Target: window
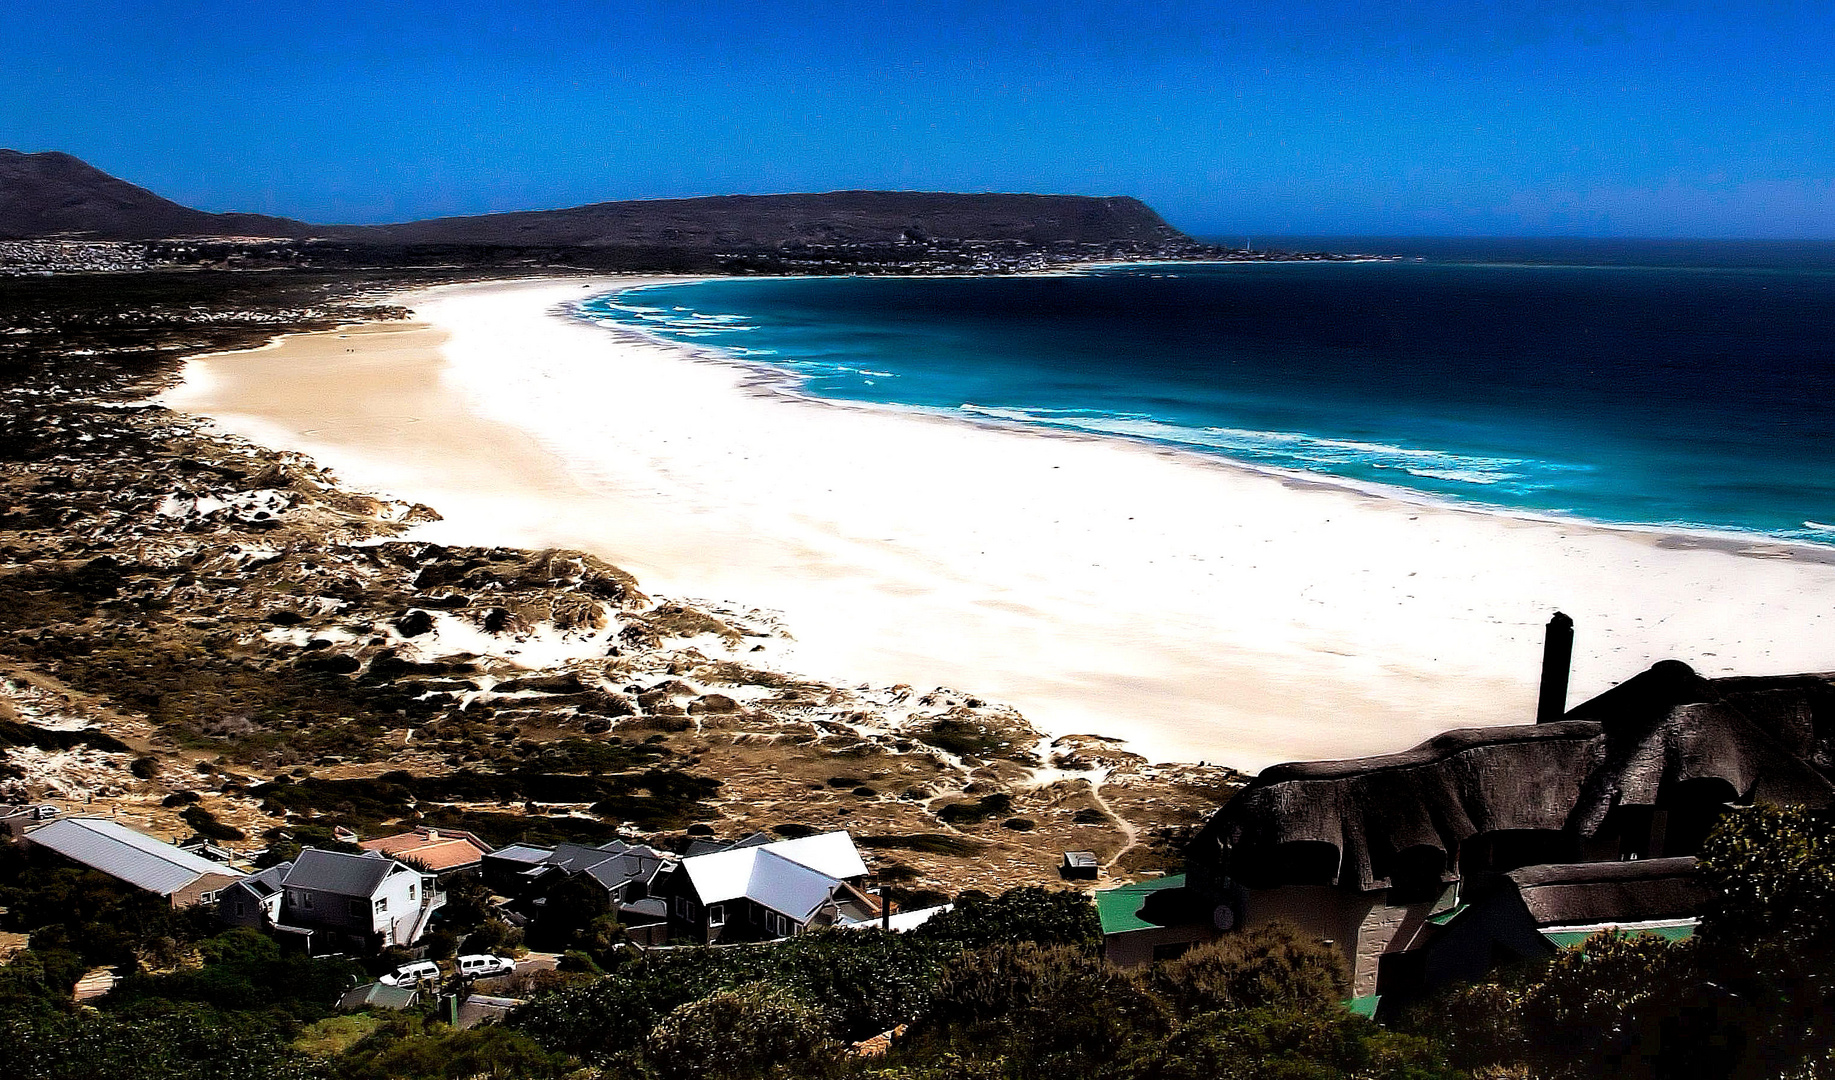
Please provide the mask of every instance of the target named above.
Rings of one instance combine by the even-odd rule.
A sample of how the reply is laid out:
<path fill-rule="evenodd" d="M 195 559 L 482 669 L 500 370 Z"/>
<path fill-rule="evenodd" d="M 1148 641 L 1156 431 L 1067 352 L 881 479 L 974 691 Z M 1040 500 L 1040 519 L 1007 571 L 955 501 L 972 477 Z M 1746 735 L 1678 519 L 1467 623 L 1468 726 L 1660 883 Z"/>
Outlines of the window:
<path fill-rule="evenodd" d="M 214 891 L 205 892 L 200 895 L 200 902 L 208 904 L 216 901 L 218 893 Z"/>
<path fill-rule="evenodd" d="M 313 910 L 314 905 L 313 894 L 310 892 L 303 892 L 299 894 L 301 899 L 301 905 L 303 909 L 308 911 Z"/>
<path fill-rule="evenodd" d="M 387 912 L 388 908 L 388 902 L 386 897 L 375 900 L 375 911 L 379 914 Z"/>
<path fill-rule="evenodd" d="M 408 890 L 408 899 L 413 902 L 417 897 L 417 885 L 414 883 L 410 883 Z"/>
<path fill-rule="evenodd" d="M 246 914 L 245 902 L 240 896 L 235 901 L 234 908 L 235 914 L 241 916 Z"/>
<path fill-rule="evenodd" d="M 707 907 L 707 922 L 709 927 L 719 927 L 724 925 L 725 921 L 724 904 L 714 904 Z"/>
<path fill-rule="evenodd" d="M 364 912 L 364 906 L 361 900 L 357 899 L 351 899 L 348 901 L 349 909 L 349 914 L 354 917 L 361 916 Z"/>
<path fill-rule="evenodd" d="M 786 918 L 780 914 L 774 914 L 772 917 L 775 934 L 780 937 L 788 935 L 788 928 Z"/>

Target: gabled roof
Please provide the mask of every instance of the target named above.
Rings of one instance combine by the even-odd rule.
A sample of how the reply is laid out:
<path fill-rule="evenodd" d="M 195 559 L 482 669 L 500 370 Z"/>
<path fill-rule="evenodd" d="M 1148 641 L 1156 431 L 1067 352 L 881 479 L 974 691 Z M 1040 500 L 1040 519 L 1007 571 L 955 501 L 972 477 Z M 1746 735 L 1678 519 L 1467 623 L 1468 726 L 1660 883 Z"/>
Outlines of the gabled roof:
<path fill-rule="evenodd" d="M 386 879 L 400 864 L 391 859 L 372 854 L 361 856 L 312 848 L 304 848 L 282 881 L 285 887 L 305 888 L 347 896 L 372 897 Z"/>
<path fill-rule="evenodd" d="M 394 987 L 377 982 L 356 987 L 345 993 L 338 1003 L 341 1010 L 355 1010 L 365 1008 L 381 1008 L 400 1010 L 413 1007 L 418 1001 L 418 991 L 412 987 Z"/>
<path fill-rule="evenodd" d="M 107 819 L 73 817 L 56 820 L 26 833 L 29 840 L 90 868 L 165 897 L 191 885 L 206 875 L 221 875 L 233 878 L 245 877 L 244 872 L 184 850 Z"/>
<path fill-rule="evenodd" d="M 608 889 L 633 881 L 651 882 L 666 864 L 661 856 L 630 851 L 607 859 L 586 869 L 585 873 Z"/>
<path fill-rule="evenodd" d="M 533 865 L 546 863 L 554 854 L 554 850 L 550 848 L 525 844 L 516 844 L 488 853 L 487 858 Z"/>
<path fill-rule="evenodd" d="M 458 830 L 431 829 L 423 826 L 406 832 L 361 842 L 359 846 L 365 850 L 412 859 L 436 873 L 477 865 L 492 849 L 473 834 Z"/>
<path fill-rule="evenodd" d="M 573 843 L 564 843 L 556 844 L 553 855 L 548 862 L 571 873 L 578 873 L 615 858 L 616 854 L 602 848 Z"/>
<path fill-rule="evenodd" d="M 846 879 L 865 876 L 868 872 L 849 833 L 845 831 L 834 831 L 795 839 L 778 841 L 764 845 L 760 848 L 835 878 Z"/>
<path fill-rule="evenodd" d="M 755 846 L 749 846 L 683 859 L 681 865 L 703 905 L 745 898 L 800 921 L 805 921 L 845 885 L 846 879 L 865 875 L 866 869 L 849 835 L 843 831 Z"/>
<path fill-rule="evenodd" d="M 266 868 L 241 880 L 235 885 L 246 889 L 257 897 L 267 897 L 280 890 L 286 874 L 293 864 L 290 860 Z"/>

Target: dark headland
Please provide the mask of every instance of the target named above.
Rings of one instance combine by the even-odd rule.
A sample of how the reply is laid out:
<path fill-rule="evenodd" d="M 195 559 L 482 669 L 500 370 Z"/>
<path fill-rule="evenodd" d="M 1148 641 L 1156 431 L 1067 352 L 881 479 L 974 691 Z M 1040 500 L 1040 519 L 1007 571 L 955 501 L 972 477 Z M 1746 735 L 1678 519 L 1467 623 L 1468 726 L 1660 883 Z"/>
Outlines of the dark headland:
<path fill-rule="evenodd" d="M 1165 222 L 1153 209 L 1134 197 L 892 191 L 843 191 L 815 194 L 742 195 L 606 202 L 571 208 L 452 217 L 383 225 L 320 225 L 258 214 L 212 213 L 185 207 L 61 152 L 25 153 L 0 149 L 0 241 L 40 240 L 135 245 L 148 265 L 347 266 L 463 265 L 484 266 L 568 265 L 596 269 L 751 272 L 998 272 L 1093 260 L 1244 258 L 1247 254 L 1199 242 Z"/>

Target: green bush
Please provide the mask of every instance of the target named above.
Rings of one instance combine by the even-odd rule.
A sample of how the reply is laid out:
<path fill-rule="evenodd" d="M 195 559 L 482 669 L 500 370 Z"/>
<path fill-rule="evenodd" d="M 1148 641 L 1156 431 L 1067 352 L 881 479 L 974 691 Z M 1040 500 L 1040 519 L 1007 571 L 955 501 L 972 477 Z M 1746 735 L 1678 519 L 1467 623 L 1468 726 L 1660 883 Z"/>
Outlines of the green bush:
<path fill-rule="evenodd" d="M 1426 1039 L 1386 1032 L 1373 1023 L 1337 1008 L 1291 1011 L 1267 1009 L 1225 1010 L 1198 1016 L 1140 1062 L 1133 1075 L 1138 1080 L 1218 1080 L 1222 1078 L 1278 1078 L 1282 1080 L 1339 1080 L 1345 1076 L 1366 1080 L 1455 1080 L 1460 1074 L 1446 1065 Z"/>
<path fill-rule="evenodd" d="M 1255 1008 L 1302 1009 L 1326 1006 L 1343 999 L 1350 989 L 1349 973 L 1340 952 L 1301 935 L 1286 925 L 1277 924 L 1226 936 L 1191 949 L 1179 958 L 1154 966 L 1151 983 L 1183 1015 L 1189 1016 L 1224 1008 L 1251 1009 Z"/>
<path fill-rule="evenodd" d="M 931 1046 L 972 1053 L 996 1052 L 1040 1075 L 1123 1057 L 1141 1045 L 1166 1036 L 1173 1026 L 1172 1012 L 1133 975 L 1082 948 L 1009 943 L 961 953 L 941 970 L 931 1005 L 919 1018 L 917 1038 Z"/>
<path fill-rule="evenodd" d="M 762 983 L 751 983 L 676 1007 L 656 1025 L 645 1041 L 649 1062 L 662 1080 L 743 1080 L 754 1077 L 815 1078 L 835 1071 L 843 1046 L 832 1037 L 830 1020 L 819 1010 L 803 1004 L 785 990 Z"/>
<path fill-rule="evenodd" d="M 363 1040 L 347 1054 L 340 1071 L 342 1080 L 532 1080 L 562 1076 L 575 1065 L 566 1057 L 549 1053 L 526 1036 L 495 1024 L 457 1032 L 438 1025 L 423 1031 L 411 1022 L 405 1029 L 388 1028 Z"/>
<path fill-rule="evenodd" d="M 963 892 L 949 912 L 939 913 L 913 933 L 930 941 L 946 941 L 971 948 L 1000 943 L 1023 942 L 1067 945 L 1092 948 L 1101 942 L 1101 929 L 1095 908 L 1086 894 L 1069 890 L 1050 890 L 1033 885 L 1009 890 L 995 897 L 976 891 Z"/>

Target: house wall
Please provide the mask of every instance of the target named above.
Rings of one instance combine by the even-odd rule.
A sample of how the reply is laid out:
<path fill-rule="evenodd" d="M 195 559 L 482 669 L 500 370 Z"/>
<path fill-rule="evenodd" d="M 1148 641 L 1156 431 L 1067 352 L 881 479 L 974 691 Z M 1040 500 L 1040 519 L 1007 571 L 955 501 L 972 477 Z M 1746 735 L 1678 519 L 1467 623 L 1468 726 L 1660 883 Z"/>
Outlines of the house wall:
<path fill-rule="evenodd" d="M 1362 996 L 1378 992 L 1379 963 L 1385 954 L 1412 946 L 1434 904 L 1430 899 L 1398 906 L 1387 902 L 1385 893 L 1355 893 L 1328 886 L 1286 886 L 1272 889 L 1248 889 L 1244 905 L 1243 928 L 1252 929 L 1283 921 L 1309 936 L 1332 943 L 1342 953 L 1352 972 L 1352 996 Z"/>
<path fill-rule="evenodd" d="M 375 923 L 366 897 L 352 897 L 328 891 L 288 885 L 283 905 L 283 921 L 290 925 L 334 930 L 361 935 L 373 932 Z"/>
<path fill-rule="evenodd" d="M 228 873 L 220 874 L 203 874 L 197 881 L 171 894 L 169 898 L 173 908 L 184 908 L 194 906 L 205 901 L 205 894 L 213 894 L 231 886 L 241 880 L 241 875 Z"/>
<path fill-rule="evenodd" d="M 413 943 L 422 915 L 421 909 L 427 889 L 432 888 L 432 881 L 424 881 L 419 872 L 404 868 L 390 874 L 370 899 L 370 931 L 383 935 L 385 945 L 406 945 Z M 378 911 L 377 904 L 387 905 Z"/>
<path fill-rule="evenodd" d="M 270 922 L 278 921 L 282 896 L 278 891 L 263 899 L 246 889 L 232 886 L 224 890 L 218 901 L 217 913 L 219 920 L 228 926 L 265 929 Z"/>
<path fill-rule="evenodd" d="M 1454 980 L 1477 981 L 1505 957 L 1529 957 L 1552 954 L 1554 948 L 1542 934 L 1517 893 L 1506 893 L 1493 896 L 1463 912 L 1435 937 L 1424 951 L 1422 978 L 1424 987 L 1429 988 Z"/>
<path fill-rule="evenodd" d="M 1213 927 L 1193 924 L 1181 926 L 1168 926 L 1122 932 L 1108 935 L 1104 937 L 1104 957 L 1112 963 L 1124 967 L 1142 966 L 1156 959 L 1155 949 L 1183 951 L 1185 947 L 1216 939 L 1219 935 Z"/>

